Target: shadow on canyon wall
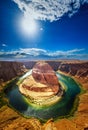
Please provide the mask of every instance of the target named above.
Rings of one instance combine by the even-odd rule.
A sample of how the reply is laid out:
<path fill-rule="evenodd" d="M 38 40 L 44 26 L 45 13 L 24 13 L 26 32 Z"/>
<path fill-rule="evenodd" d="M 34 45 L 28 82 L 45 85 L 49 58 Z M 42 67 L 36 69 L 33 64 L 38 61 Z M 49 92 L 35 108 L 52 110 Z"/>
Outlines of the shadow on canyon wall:
<path fill-rule="evenodd" d="M 35 64 L 38 61 L 32 61 L 20 62 L 4 61 L 0 61 L 0 81 L 3 82 L 1 81 L 6 81 L 10 80 L 15 77 L 18 76 L 22 75 L 23 74 L 28 70 L 26 69 L 32 69 Z M 79 77 L 88 77 L 88 61 L 74 61 L 76 60 L 72 61 L 74 60 L 70 61 L 69 60 L 63 61 L 64 60 L 60 61 L 45 61 L 50 64 L 50 65 L 55 71 L 59 70 L 63 72 L 67 73 L 73 76 L 75 76 L 75 75 Z"/>

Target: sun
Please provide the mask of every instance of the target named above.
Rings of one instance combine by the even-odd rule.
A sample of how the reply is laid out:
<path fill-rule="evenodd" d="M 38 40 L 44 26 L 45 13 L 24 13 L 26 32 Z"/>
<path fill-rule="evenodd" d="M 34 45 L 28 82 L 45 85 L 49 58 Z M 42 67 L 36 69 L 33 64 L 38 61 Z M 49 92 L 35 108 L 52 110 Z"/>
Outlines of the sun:
<path fill-rule="evenodd" d="M 27 36 L 32 36 L 36 34 L 37 34 L 38 28 L 38 26 L 35 20 L 31 18 L 32 19 L 28 18 L 24 17 L 23 19 L 22 17 L 21 24 L 21 29 L 22 33 L 26 35 Z"/>

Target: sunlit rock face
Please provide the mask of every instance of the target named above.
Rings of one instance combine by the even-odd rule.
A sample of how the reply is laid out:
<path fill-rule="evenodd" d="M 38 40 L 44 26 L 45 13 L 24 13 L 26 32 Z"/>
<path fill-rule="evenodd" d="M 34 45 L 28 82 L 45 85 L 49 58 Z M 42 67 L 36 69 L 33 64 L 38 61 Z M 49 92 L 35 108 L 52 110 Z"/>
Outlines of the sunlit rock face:
<path fill-rule="evenodd" d="M 41 105 L 51 104 L 57 101 L 57 100 L 61 97 L 57 95 L 60 95 L 60 86 L 58 80 L 58 79 L 55 73 L 49 64 L 44 62 L 39 62 L 35 64 L 32 70 L 32 74 L 26 77 L 19 86 L 19 89 L 22 94 L 29 98 L 32 103 L 35 103 Z"/>
<path fill-rule="evenodd" d="M 42 83 L 43 84 L 57 85 L 58 85 L 58 79 L 55 73 L 49 64 L 45 62 L 40 62 L 36 63 L 36 64 L 33 69 L 32 71 L 32 75 L 34 79 L 38 82 Z"/>

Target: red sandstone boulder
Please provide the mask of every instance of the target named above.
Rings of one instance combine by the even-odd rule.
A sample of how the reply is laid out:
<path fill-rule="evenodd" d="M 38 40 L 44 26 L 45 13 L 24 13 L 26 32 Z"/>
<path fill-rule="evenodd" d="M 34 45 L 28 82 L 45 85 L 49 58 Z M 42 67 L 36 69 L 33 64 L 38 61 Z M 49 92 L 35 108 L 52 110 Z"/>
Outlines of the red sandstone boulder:
<path fill-rule="evenodd" d="M 43 84 L 57 85 L 58 85 L 58 79 L 54 71 L 48 63 L 44 62 L 38 62 L 38 64 L 37 62 L 33 68 L 32 73 L 33 78 L 38 82 L 42 83 Z"/>

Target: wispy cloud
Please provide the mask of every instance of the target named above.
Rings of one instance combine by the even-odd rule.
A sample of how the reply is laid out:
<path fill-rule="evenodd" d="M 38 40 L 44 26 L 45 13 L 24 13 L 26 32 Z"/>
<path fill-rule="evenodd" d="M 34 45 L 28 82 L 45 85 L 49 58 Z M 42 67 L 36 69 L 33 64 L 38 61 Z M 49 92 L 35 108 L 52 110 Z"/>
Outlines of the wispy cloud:
<path fill-rule="evenodd" d="M 85 51 L 84 47 L 83 49 L 76 49 L 65 51 L 57 50 L 59 51 L 52 52 L 48 50 L 48 51 L 43 49 L 35 48 L 20 48 L 19 50 L 9 51 L 5 52 L 7 51 L 1 51 L 0 54 L 0 60 L 12 59 L 16 60 L 16 59 L 20 60 L 25 59 L 25 60 L 30 59 L 28 60 L 33 59 L 87 59 L 88 61 L 88 54 L 84 53 Z"/>
<path fill-rule="evenodd" d="M 13 0 L 18 6 L 22 12 L 23 12 L 26 17 L 35 19 L 40 20 L 45 20 L 54 21 L 60 19 L 64 14 L 68 14 L 68 16 L 72 16 L 73 14 L 77 12 L 81 5 L 85 4 L 83 3 L 88 3 L 88 0 Z"/>
<path fill-rule="evenodd" d="M 2 47 L 6 47 L 7 45 L 6 44 L 2 44 Z"/>

